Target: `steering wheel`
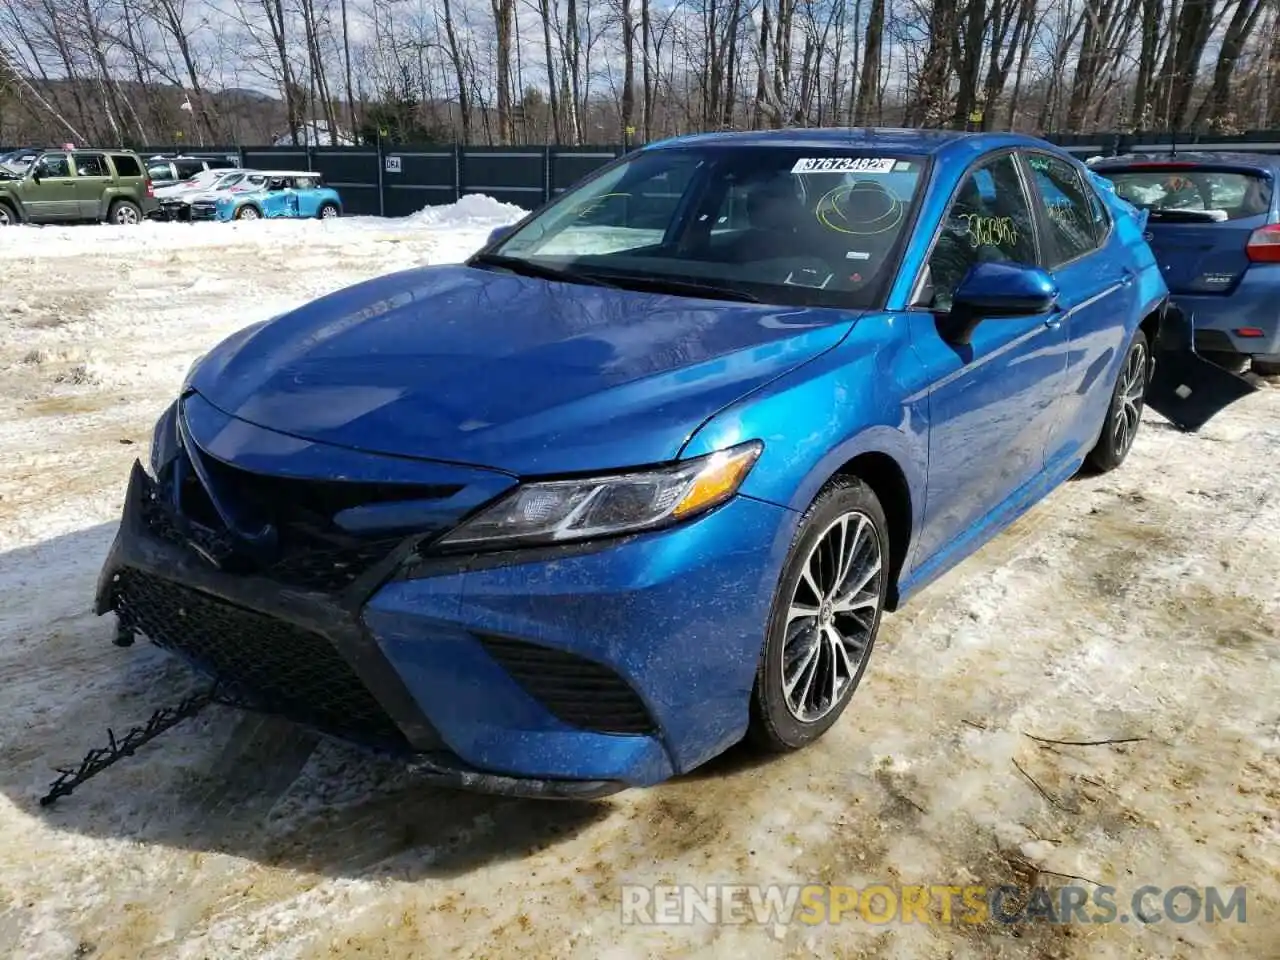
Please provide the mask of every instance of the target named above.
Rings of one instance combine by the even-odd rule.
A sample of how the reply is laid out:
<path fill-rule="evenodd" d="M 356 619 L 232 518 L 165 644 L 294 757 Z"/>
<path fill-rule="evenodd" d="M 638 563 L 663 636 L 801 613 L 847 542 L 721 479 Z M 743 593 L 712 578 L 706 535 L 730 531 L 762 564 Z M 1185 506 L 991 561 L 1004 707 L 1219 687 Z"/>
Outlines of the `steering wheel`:
<path fill-rule="evenodd" d="M 901 224 L 905 214 L 905 205 L 888 189 L 874 180 L 861 180 L 836 187 L 820 198 L 814 209 L 814 216 L 825 229 L 852 237 L 870 238 L 892 233 Z"/>

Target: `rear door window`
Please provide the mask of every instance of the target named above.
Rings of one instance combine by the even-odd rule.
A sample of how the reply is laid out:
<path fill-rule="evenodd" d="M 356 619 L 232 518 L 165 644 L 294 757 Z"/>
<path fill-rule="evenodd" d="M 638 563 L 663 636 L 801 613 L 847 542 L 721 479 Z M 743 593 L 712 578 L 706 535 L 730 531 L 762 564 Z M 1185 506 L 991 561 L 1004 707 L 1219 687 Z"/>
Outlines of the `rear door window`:
<path fill-rule="evenodd" d="M 1048 232 L 1048 248 L 1045 252 L 1046 266 L 1056 268 L 1089 253 L 1098 247 L 1098 238 L 1095 234 L 1094 213 L 1090 206 L 1087 189 L 1079 172 L 1072 164 L 1047 154 L 1029 153 L 1027 159 L 1040 199 L 1040 207 Z"/>
<path fill-rule="evenodd" d="M 179 160 L 174 163 L 179 179 L 186 179 L 192 177 L 206 169 L 204 161 L 198 160 Z"/>
<path fill-rule="evenodd" d="M 76 154 L 73 161 L 76 169 L 77 177 L 106 177 L 110 176 L 104 156 L 99 154 Z"/>
<path fill-rule="evenodd" d="M 148 176 L 153 180 L 171 180 L 176 178 L 172 167 L 170 163 L 166 161 L 154 161 L 148 164 L 147 171 Z"/>
<path fill-rule="evenodd" d="M 1134 205 L 1151 212 L 1153 219 L 1192 219 L 1216 222 L 1246 219 L 1266 214 L 1270 210 L 1273 186 L 1269 178 L 1257 173 L 1178 164 L 1147 167 L 1134 167 L 1102 172 L 1115 186 L 1117 195 Z"/>

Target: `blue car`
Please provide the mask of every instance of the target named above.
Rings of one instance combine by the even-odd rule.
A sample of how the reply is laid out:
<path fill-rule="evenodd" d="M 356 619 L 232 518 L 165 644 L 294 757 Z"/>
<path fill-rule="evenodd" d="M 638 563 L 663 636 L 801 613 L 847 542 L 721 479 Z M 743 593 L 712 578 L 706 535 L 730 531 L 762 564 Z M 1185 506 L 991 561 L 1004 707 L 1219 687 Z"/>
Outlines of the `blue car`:
<path fill-rule="evenodd" d="M 342 212 L 342 202 L 337 190 L 323 185 L 321 174 L 312 172 L 269 171 L 265 183 L 253 184 L 251 188 L 237 188 L 215 199 L 203 198 L 191 204 L 191 219 L 241 220 L 318 218 L 328 219 L 340 216 Z"/>
<path fill-rule="evenodd" d="M 780 752 L 813 743 L 839 718 L 864 675 L 881 620 L 1081 468 L 1113 469 L 1127 457 L 1137 429 L 1168 294 L 1134 212 L 1055 147 L 1021 135 L 832 130 L 694 136 L 653 145 L 620 158 L 492 241 L 463 265 L 424 267 L 371 279 L 234 334 L 197 362 L 156 426 L 149 463 L 134 465 L 120 529 L 101 575 L 96 610 L 116 612 L 121 645 L 140 635 L 191 660 L 236 701 L 408 759 L 431 778 L 467 788 L 532 796 L 596 796 L 686 773 L 744 738 Z"/>
<path fill-rule="evenodd" d="M 1092 170 L 1111 181 L 1120 197 L 1148 213 L 1148 236 L 1176 304 L 1192 320 L 1196 351 L 1227 366 L 1241 366 L 1250 359 L 1256 373 L 1280 375 L 1280 192 L 1276 188 L 1280 157 L 1252 154 L 1212 153 L 1180 153 L 1175 156 L 1132 155 L 1097 162 Z"/>

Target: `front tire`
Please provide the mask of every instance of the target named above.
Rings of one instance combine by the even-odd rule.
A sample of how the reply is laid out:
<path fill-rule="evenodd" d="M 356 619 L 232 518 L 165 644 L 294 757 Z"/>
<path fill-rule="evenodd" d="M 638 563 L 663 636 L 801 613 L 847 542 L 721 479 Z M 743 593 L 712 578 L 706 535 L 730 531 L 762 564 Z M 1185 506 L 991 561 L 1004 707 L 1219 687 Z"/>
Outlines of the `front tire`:
<path fill-rule="evenodd" d="M 240 220 L 252 221 L 260 219 L 260 214 L 256 207 L 246 205 L 235 211 L 235 219 Z"/>
<path fill-rule="evenodd" d="M 1126 459 L 1140 426 L 1151 365 L 1150 349 L 1144 332 L 1140 329 L 1135 332 L 1123 360 L 1100 436 L 1093 450 L 1088 454 L 1087 461 L 1094 470 L 1101 473 L 1115 469 Z"/>
<path fill-rule="evenodd" d="M 852 478 L 833 481 L 817 498 L 801 520 L 776 591 L 752 698 L 749 738 L 761 747 L 778 752 L 800 749 L 822 736 L 843 712 L 861 680 L 874 645 L 887 592 L 889 549 L 886 518 L 877 497 L 863 481 Z"/>
<path fill-rule="evenodd" d="M 15 225 L 19 222 L 17 215 L 13 208 L 6 202 L 0 200 L 0 227 Z"/>

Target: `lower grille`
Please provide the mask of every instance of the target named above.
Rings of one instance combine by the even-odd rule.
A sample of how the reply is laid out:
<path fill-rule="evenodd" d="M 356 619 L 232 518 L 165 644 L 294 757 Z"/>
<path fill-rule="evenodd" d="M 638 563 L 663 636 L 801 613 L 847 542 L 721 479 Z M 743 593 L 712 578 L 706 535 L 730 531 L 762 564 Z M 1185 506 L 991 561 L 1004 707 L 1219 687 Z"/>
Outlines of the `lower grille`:
<path fill-rule="evenodd" d="M 321 635 L 142 571 L 127 569 L 119 572 L 112 604 L 124 626 L 141 632 L 157 645 L 189 657 L 217 677 L 232 683 L 262 709 L 340 737 L 400 752 L 409 746 L 398 727 L 328 640 Z"/>
<path fill-rule="evenodd" d="M 593 731 L 622 734 L 645 734 L 653 732 L 656 726 L 639 696 L 623 679 L 607 666 L 567 652 L 512 639 L 485 635 L 478 638 L 485 649 L 531 697 L 537 700 L 553 715 L 567 724 Z"/>

